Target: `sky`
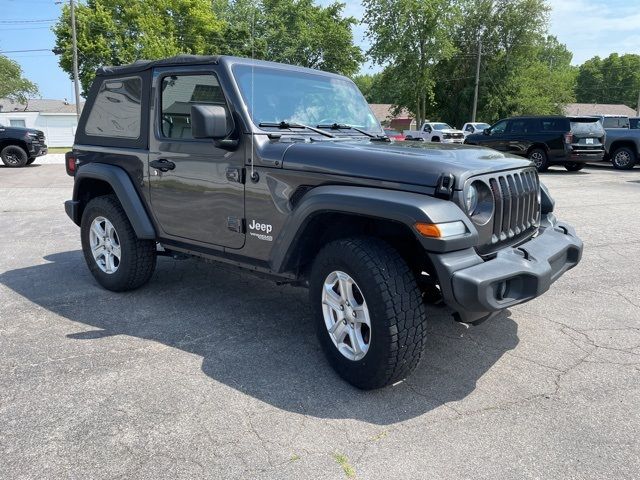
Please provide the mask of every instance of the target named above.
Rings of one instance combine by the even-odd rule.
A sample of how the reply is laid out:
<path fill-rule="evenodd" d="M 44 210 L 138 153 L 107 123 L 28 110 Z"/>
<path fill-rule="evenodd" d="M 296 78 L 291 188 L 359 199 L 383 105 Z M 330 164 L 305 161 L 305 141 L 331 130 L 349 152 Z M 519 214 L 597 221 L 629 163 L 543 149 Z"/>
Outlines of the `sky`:
<path fill-rule="evenodd" d="M 614 52 L 640 54 L 640 0 L 547 0 L 552 9 L 549 32 L 557 37 L 574 54 L 573 62 L 576 66 L 596 55 L 605 57 Z M 25 76 L 37 84 L 42 98 L 65 99 L 74 102 L 73 85 L 67 74 L 60 69 L 57 58 L 51 51 L 55 40 L 51 28 L 61 9 L 55 0 L 0 0 L 0 52 L 21 64 Z M 342 0 L 346 5 L 346 13 L 360 20 L 363 15 L 361 1 Z M 366 49 L 365 26 L 359 25 L 353 30 L 356 42 Z M 371 65 L 365 65 L 362 72 L 373 71 Z M 328 4 L 333 0 L 316 0 L 321 4 Z M 39 50 L 31 52 L 15 52 L 15 50 Z"/>

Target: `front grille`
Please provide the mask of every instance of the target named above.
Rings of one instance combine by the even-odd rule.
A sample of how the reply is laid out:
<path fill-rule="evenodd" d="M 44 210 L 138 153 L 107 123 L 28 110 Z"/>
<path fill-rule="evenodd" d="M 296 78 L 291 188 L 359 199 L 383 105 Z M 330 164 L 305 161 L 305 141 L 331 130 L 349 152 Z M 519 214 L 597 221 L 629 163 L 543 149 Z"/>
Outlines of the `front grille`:
<path fill-rule="evenodd" d="M 495 207 L 494 211 L 493 232 L 491 243 L 493 245 L 507 241 L 515 240 L 538 227 L 540 218 L 540 205 L 538 199 L 538 192 L 540 187 L 537 173 L 533 170 L 526 170 L 518 172 L 489 177 L 489 184 L 493 194 Z"/>

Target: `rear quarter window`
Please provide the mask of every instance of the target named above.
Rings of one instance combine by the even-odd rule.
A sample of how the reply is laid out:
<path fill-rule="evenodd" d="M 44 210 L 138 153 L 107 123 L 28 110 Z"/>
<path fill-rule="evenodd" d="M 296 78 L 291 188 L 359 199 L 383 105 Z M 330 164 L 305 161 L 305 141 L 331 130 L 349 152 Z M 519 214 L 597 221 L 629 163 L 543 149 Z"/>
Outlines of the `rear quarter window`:
<path fill-rule="evenodd" d="M 91 136 L 136 139 L 140 137 L 141 121 L 142 80 L 139 76 L 119 79 L 105 79 L 99 89 L 85 125 L 85 134 Z"/>
<path fill-rule="evenodd" d="M 630 128 L 633 129 L 640 129 L 640 119 L 636 118 L 634 119 L 630 119 Z"/>

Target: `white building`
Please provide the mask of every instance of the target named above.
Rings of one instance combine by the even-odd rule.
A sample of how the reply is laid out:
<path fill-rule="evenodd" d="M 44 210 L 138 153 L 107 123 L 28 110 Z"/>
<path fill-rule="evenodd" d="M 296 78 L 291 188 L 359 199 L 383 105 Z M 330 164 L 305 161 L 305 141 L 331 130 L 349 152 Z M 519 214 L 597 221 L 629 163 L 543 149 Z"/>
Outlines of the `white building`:
<path fill-rule="evenodd" d="M 46 138 L 46 142 L 49 147 L 68 147 L 73 145 L 77 122 L 76 110 L 75 105 L 62 100 L 40 99 L 31 99 L 25 104 L 17 103 L 5 98 L 0 98 L 0 125 L 34 128 L 43 131 Z"/>

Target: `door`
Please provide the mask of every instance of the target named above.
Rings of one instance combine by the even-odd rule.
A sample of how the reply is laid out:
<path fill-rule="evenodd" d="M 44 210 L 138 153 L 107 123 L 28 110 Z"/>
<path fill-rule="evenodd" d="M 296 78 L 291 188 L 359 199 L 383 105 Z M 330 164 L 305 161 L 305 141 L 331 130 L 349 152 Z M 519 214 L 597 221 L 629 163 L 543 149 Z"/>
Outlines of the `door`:
<path fill-rule="evenodd" d="M 191 134 L 191 106 L 195 104 L 209 104 L 222 105 L 229 111 L 225 96 L 214 71 L 209 68 L 201 71 L 178 71 L 165 69 L 154 72 L 154 91 L 156 95 L 153 114 L 154 132 L 151 136 L 148 173 L 149 177 L 150 199 L 154 216 L 162 231 L 162 237 L 175 240 L 189 241 L 238 249 L 244 245 L 243 219 L 244 215 L 244 186 L 243 182 L 244 150 L 240 148 L 230 150 L 218 147 L 211 139 L 194 139 Z"/>
<path fill-rule="evenodd" d="M 506 120 L 502 120 L 493 125 L 490 129 L 489 135 L 483 136 L 482 141 L 482 145 L 501 151 L 505 151 L 507 148 L 505 141 L 506 139 L 506 132 L 508 121 Z"/>

